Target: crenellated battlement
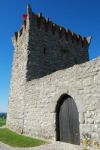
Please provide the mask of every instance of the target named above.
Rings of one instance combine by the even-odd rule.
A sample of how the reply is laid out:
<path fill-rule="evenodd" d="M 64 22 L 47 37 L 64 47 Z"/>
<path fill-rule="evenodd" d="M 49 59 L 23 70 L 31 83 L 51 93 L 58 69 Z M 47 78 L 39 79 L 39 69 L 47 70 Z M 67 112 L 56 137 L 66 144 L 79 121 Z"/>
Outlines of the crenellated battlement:
<path fill-rule="evenodd" d="M 32 12 L 34 22 L 36 21 L 38 29 L 39 28 L 40 28 L 44 26 L 45 33 L 46 32 L 47 32 L 51 31 L 54 36 L 57 32 L 60 39 L 61 38 L 66 38 L 64 39 L 68 41 L 69 39 L 70 41 L 70 42 L 74 43 L 81 44 L 82 47 L 84 47 L 89 44 L 91 40 L 91 38 L 92 37 L 86 37 L 80 36 L 80 35 L 70 31 L 70 30 L 58 25 L 55 23 L 49 20 L 51 19 L 43 17 L 42 13 L 37 14 L 33 13 Z M 87 40 L 87 38 L 89 38 L 90 40 Z"/>
<path fill-rule="evenodd" d="M 24 20 L 23 19 L 23 23 L 21 29 L 17 32 L 14 33 L 14 35 L 13 39 L 12 39 L 14 44 L 16 45 L 20 37 L 22 36 L 23 32 L 27 31 L 26 30 L 26 22 L 28 21 Z"/>
<path fill-rule="evenodd" d="M 23 32 L 25 32 L 27 27 L 27 23 L 28 19 L 32 22 L 31 25 L 32 23 L 31 27 L 31 29 L 33 24 L 33 26 L 35 25 L 38 29 L 43 30 L 44 30 L 44 33 L 45 31 L 47 35 L 49 31 L 49 34 L 51 31 L 52 35 L 56 36 L 55 35 L 55 34 L 58 35 L 59 39 L 63 39 L 62 38 L 69 42 L 70 42 L 77 45 L 81 46 L 82 48 L 88 46 L 90 44 L 91 38 L 92 37 L 86 37 L 80 36 L 80 35 L 75 33 L 71 31 L 70 30 L 58 25 L 50 20 L 50 19 L 43 16 L 42 13 L 38 13 L 38 14 L 32 12 L 32 11 L 29 5 L 28 4 L 27 11 L 27 17 L 28 18 L 24 19 L 23 20 L 22 26 L 19 32 L 15 32 L 13 40 L 15 44 L 17 43 L 18 39 L 22 36 Z"/>

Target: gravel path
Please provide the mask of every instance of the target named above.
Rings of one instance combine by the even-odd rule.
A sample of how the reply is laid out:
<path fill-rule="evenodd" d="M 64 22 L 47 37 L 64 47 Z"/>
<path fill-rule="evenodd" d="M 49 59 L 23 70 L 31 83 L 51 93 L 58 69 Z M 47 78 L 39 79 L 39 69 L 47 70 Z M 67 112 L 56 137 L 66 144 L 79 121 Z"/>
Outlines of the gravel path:
<path fill-rule="evenodd" d="M 0 150 L 85 150 L 85 149 L 79 146 L 74 145 L 66 143 L 58 142 L 50 144 L 40 146 L 31 148 L 14 148 L 0 142 Z M 91 148 L 88 150 L 97 150 L 95 149 L 91 149 Z"/>

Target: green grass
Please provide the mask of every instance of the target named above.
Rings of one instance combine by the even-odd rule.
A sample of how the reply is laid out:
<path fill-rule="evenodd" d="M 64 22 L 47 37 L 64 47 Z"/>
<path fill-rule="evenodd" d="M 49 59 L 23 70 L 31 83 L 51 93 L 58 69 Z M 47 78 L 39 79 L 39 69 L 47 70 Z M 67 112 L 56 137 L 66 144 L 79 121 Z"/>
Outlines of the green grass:
<path fill-rule="evenodd" d="M 0 127 L 6 124 L 6 119 L 0 117 Z"/>
<path fill-rule="evenodd" d="M 42 140 L 37 139 L 33 139 L 33 138 L 21 135 L 18 134 L 6 128 L 1 128 L 0 131 L 0 141 L 11 146 L 16 147 L 31 147 L 38 146 L 44 144 L 48 143 Z"/>

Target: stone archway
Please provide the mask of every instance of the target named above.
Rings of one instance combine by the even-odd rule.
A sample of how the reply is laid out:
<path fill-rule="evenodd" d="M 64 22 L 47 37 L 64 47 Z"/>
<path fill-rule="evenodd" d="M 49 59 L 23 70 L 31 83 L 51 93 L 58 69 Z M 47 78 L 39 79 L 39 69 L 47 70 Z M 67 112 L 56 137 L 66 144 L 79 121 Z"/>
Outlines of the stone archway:
<path fill-rule="evenodd" d="M 65 142 L 79 145 L 80 144 L 80 140 L 79 123 L 79 115 L 76 104 L 75 103 L 75 102 L 72 97 L 66 94 L 64 94 L 59 98 L 56 108 L 56 137 L 57 141 L 61 141 Z"/>

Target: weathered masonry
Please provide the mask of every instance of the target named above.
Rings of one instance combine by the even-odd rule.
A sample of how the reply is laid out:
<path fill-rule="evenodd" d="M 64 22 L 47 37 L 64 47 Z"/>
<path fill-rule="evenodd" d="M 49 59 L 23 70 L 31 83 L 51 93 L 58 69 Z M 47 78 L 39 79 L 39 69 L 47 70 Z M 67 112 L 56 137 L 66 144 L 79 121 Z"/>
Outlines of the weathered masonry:
<path fill-rule="evenodd" d="M 91 137 L 100 140 L 100 60 L 99 58 L 95 60 L 88 62 L 89 58 L 88 53 L 88 49 L 90 42 L 90 37 L 83 37 L 74 33 L 67 29 L 60 27 L 49 20 L 43 17 L 42 14 L 34 14 L 29 5 L 27 8 L 27 18 L 24 22 L 20 32 L 16 32 L 13 40 L 15 49 L 14 56 L 12 72 L 11 87 L 9 100 L 9 104 L 7 120 L 7 126 L 15 131 L 35 137 L 47 138 L 51 140 L 57 140 L 77 144 L 79 144 L 83 133 L 87 133 L 91 134 Z"/>

